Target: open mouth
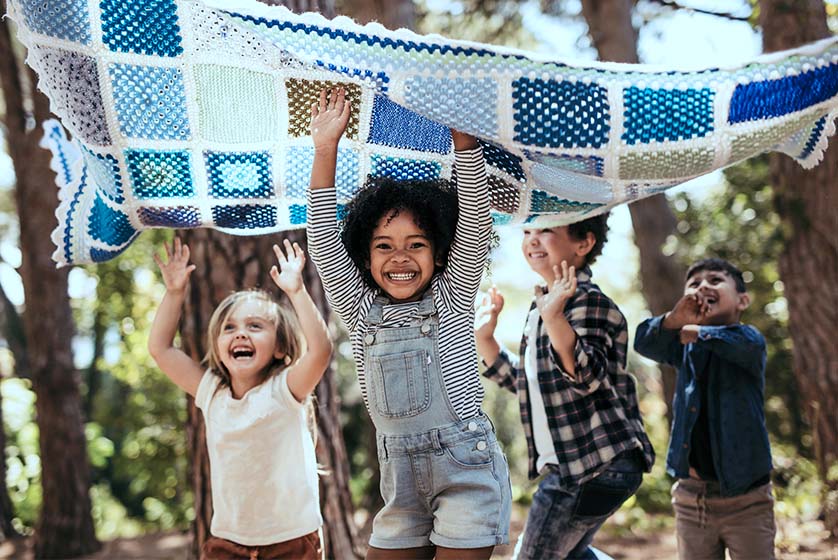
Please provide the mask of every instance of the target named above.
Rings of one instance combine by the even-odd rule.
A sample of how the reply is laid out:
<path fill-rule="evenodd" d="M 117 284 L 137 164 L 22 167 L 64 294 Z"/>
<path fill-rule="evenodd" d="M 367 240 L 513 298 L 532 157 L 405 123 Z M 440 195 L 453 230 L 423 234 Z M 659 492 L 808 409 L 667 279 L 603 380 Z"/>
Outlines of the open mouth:
<path fill-rule="evenodd" d="M 253 350 L 249 348 L 238 347 L 232 349 L 230 353 L 233 358 L 238 360 L 239 359 L 245 359 L 252 358 L 254 354 Z"/>
<path fill-rule="evenodd" d="M 395 282 L 404 282 L 409 281 L 415 278 L 417 274 L 416 272 L 401 272 L 397 273 L 395 272 L 386 273 L 387 278 Z"/>
<path fill-rule="evenodd" d="M 546 252 L 531 252 L 527 255 L 532 259 L 539 259 L 548 257 Z"/>

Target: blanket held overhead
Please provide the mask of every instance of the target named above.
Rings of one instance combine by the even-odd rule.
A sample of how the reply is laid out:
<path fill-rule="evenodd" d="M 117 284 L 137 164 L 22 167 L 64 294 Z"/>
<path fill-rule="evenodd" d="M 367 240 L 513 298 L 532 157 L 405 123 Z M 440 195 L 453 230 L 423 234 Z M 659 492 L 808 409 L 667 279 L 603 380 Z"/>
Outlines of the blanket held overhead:
<path fill-rule="evenodd" d="M 306 193 L 313 152 L 308 126 L 311 105 L 322 88 L 343 85 L 354 109 L 340 152 L 337 183 L 339 204 L 351 198 L 369 175 L 402 178 L 450 177 L 453 159 L 449 126 L 476 135 L 484 148 L 490 180 L 491 205 L 496 223 L 522 222 L 542 213 L 555 215 L 557 223 L 570 223 L 771 149 L 787 153 L 807 168 L 818 164 L 838 116 L 838 39 L 832 38 L 793 51 L 771 54 L 739 67 L 681 70 L 603 63 L 578 64 L 498 47 L 386 29 L 376 24 L 360 26 L 346 18 L 326 19 L 317 14 L 295 15 L 288 10 L 245 0 L 9 0 L 9 8 L 34 69 L 62 124 L 48 125 L 44 141 L 53 151 L 60 189 L 55 259 L 60 265 L 104 261 L 122 252 L 143 229 L 209 227 L 244 236 L 304 226 Z"/>

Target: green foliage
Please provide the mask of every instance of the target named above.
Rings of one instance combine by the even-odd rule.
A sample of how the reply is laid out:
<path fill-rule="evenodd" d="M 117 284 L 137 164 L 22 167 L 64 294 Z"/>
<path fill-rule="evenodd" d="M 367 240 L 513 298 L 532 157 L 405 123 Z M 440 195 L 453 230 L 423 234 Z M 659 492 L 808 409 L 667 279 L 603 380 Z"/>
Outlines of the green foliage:
<path fill-rule="evenodd" d="M 40 467 L 40 460 L 38 442 L 38 428 L 34 421 L 34 408 L 35 396 L 31 389 L 31 383 L 26 379 L 12 378 L 0 382 L 3 404 L 3 416 L 6 433 L 6 482 L 15 515 L 12 522 L 18 531 L 25 534 L 30 532 L 36 521 L 41 502 Z"/>

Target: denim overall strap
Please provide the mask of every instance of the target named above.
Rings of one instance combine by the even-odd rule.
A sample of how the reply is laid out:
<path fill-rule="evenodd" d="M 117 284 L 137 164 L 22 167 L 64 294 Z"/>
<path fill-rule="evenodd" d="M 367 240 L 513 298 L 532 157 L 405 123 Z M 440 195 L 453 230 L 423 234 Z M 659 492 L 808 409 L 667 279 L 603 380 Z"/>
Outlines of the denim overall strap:
<path fill-rule="evenodd" d="M 414 316 L 403 327 L 381 327 L 382 309 L 387 300 L 380 296 L 375 298 L 366 317 L 366 333 L 364 339 L 365 373 L 370 415 L 379 435 L 413 435 L 458 421 L 444 387 L 438 349 L 438 334 L 439 320 L 435 309 L 432 290 L 428 290 L 423 297 Z"/>

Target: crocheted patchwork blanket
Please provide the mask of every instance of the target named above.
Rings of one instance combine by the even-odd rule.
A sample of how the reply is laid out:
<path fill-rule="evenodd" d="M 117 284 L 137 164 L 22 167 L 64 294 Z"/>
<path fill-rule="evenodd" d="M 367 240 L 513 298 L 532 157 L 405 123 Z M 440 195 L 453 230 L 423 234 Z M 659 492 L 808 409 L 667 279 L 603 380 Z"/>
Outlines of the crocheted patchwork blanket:
<path fill-rule="evenodd" d="M 377 24 L 360 26 L 346 18 L 326 19 L 317 14 L 296 15 L 287 10 L 247 0 L 10 0 L 8 4 L 42 88 L 73 140 L 69 143 L 60 125 L 49 125 L 44 140 L 53 150 L 60 189 L 55 259 L 60 265 L 103 261 L 120 254 L 145 227 L 210 227 L 234 234 L 261 234 L 305 225 L 307 184 L 314 151 L 308 129 L 310 106 L 324 87 L 345 86 L 354 111 L 340 149 L 337 182 L 339 205 L 348 201 L 370 175 L 403 178 L 450 178 L 453 159 L 449 126 L 473 134 L 483 145 L 489 174 L 491 206 L 496 223 L 522 222 L 546 213 L 559 223 L 570 223 L 768 150 L 784 151 L 809 168 L 819 163 L 838 114 L 838 39 L 832 38 L 792 51 L 767 55 L 739 67 L 681 70 L 614 64 L 577 64 L 510 49 L 386 29 Z"/>

